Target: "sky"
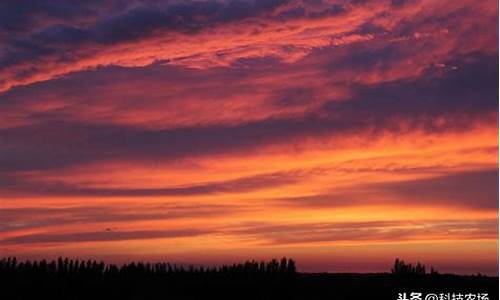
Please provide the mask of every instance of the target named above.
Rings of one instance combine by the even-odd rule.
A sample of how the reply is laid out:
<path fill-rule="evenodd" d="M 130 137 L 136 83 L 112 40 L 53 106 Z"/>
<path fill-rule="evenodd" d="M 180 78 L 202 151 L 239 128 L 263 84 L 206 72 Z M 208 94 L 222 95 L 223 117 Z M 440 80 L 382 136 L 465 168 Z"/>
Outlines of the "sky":
<path fill-rule="evenodd" d="M 207 265 L 286 256 L 295 258 L 300 272 L 388 272 L 396 257 L 433 266 L 440 272 L 498 274 L 498 0 L 348 0 L 86 1 L 4 1 L 0 2 L 0 255 L 31 259 L 62 256 L 104 259 L 111 262 L 143 260 Z"/>

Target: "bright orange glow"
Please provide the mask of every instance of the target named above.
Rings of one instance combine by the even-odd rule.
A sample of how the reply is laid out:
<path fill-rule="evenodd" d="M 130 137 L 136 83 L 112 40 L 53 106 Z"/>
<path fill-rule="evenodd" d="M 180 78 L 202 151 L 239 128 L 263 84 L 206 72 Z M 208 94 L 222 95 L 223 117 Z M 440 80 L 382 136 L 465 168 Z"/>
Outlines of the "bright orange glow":
<path fill-rule="evenodd" d="M 156 19 L 135 23 L 133 6 L 122 12 L 109 12 L 106 7 L 92 7 L 99 14 L 63 21 L 43 16 L 30 20 L 40 27 L 16 33 L 37 47 L 25 49 L 20 41 L 7 45 L 0 69 L 0 254 L 24 257 L 67 256 L 107 258 L 112 261 L 144 259 L 213 264 L 286 255 L 296 258 L 302 271 L 386 272 L 395 257 L 421 261 L 445 272 L 497 274 L 498 257 L 498 92 L 498 3 L 494 1 L 374 1 L 331 1 L 280 1 L 252 6 L 254 11 L 237 12 L 224 1 L 217 2 L 217 13 L 210 14 L 185 4 L 190 16 L 171 16 L 168 3 L 158 8 L 173 24 Z"/>

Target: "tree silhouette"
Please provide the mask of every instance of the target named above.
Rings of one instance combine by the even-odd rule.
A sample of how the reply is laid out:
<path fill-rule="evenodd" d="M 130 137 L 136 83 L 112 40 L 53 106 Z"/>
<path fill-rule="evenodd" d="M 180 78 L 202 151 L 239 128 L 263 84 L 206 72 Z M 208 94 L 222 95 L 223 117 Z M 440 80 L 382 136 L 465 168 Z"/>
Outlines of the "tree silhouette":
<path fill-rule="evenodd" d="M 273 259 L 269 261 L 249 261 L 231 265 L 213 266 L 178 265 L 167 263 L 131 262 L 121 265 L 107 264 L 93 260 L 76 260 L 60 257 L 55 260 L 27 261 L 18 262 L 15 257 L 0 258 L 0 281 L 2 285 L 0 292 L 1 299 L 13 299 L 17 300 L 32 299 L 171 299 L 304 299 L 393 299 L 395 290 L 404 290 L 435 291 L 436 287 L 451 287 L 458 292 L 488 292 L 492 295 L 489 299 L 495 299 L 498 294 L 498 279 L 485 276 L 469 277 L 439 274 L 432 268 L 430 276 L 426 275 L 425 266 L 419 263 L 413 265 L 396 258 L 391 274 L 328 274 L 322 273 L 314 274 L 298 273 L 295 261 L 290 258 Z"/>
<path fill-rule="evenodd" d="M 416 265 L 414 265 L 410 263 L 405 263 L 405 261 L 398 258 L 396 258 L 394 264 L 393 268 L 391 270 L 392 273 L 398 275 L 425 275 L 426 273 L 426 267 L 420 263 L 418 261 Z"/>

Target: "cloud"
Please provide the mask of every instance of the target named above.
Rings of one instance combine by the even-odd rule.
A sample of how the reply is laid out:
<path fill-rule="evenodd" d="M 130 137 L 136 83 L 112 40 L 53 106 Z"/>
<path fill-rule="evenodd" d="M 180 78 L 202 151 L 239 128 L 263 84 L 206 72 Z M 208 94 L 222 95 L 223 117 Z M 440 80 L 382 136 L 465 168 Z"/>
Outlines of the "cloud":
<path fill-rule="evenodd" d="M 174 238 L 190 237 L 202 235 L 210 233 L 210 230 L 182 229 L 178 230 L 155 230 L 133 231 L 111 231 L 81 232 L 45 234 L 33 234 L 17 236 L 1 240 L 0 244 L 6 245 L 21 244 L 40 244 L 63 243 L 94 242 L 117 241 L 151 239 Z"/>
<path fill-rule="evenodd" d="M 468 239 L 495 238 L 498 233 L 498 220 L 481 220 L 459 221 L 455 220 L 425 221 L 382 221 L 360 222 L 344 222 L 297 224 L 248 224 L 234 230 L 235 234 L 252 236 L 266 245 L 285 244 L 356 241 L 360 242 L 416 240 L 425 239 L 429 240 L 446 238 Z"/>
<path fill-rule="evenodd" d="M 6 32 L 23 31 L 28 34 L 7 36 L 5 48 L 2 52 L 0 74 L 8 77 L 0 83 L 3 89 L 7 89 L 17 83 L 37 81 L 44 77 L 40 72 L 52 73 L 47 79 L 55 75 L 62 75 L 69 71 L 76 71 L 87 68 L 97 67 L 100 63 L 84 62 L 89 59 L 96 61 L 100 60 L 99 55 L 106 55 L 106 50 L 113 45 L 144 41 L 152 38 L 156 32 L 164 32 L 165 37 L 177 33 L 190 35 L 206 28 L 236 21 L 240 21 L 272 11 L 288 2 L 284 0 L 250 0 L 246 1 L 192 1 L 186 2 L 158 1 L 147 4 L 126 5 L 117 1 L 99 8 L 96 3 L 82 4 L 55 3 L 45 5 L 29 3 L 19 4 L 5 3 L 3 8 L 8 16 L 8 23 L 0 25 Z M 45 62 L 50 68 L 37 66 L 37 62 Z M 85 17 L 93 22 L 77 22 Z M 76 21 L 72 23 L 68 17 L 74 17 Z M 35 16 L 39 17 L 44 21 L 36 21 Z M 31 28 L 38 24 L 38 31 Z M 131 55 L 139 58 L 140 54 L 136 53 Z M 114 13 L 110 13 L 111 9 L 115 9 Z M 71 56 L 66 54 L 72 52 Z"/>
<path fill-rule="evenodd" d="M 3 250 L 8 254 L 49 254 L 46 244 L 75 256 L 108 253 L 127 255 L 128 250 L 108 241 L 125 241 L 140 255 L 152 254 L 147 240 L 159 246 L 154 253 L 200 253 L 197 245 L 203 244 L 203 258 L 210 248 L 237 255 L 254 250 L 266 255 L 282 249 L 306 253 L 324 267 L 324 250 L 334 243 L 337 249 L 359 249 L 360 253 L 380 262 L 383 255 L 371 245 L 416 254 L 415 244 L 436 243 L 427 256 L 443 253 L 456 265 L 471 248 L 489 256 L 498 238 L 498 5 L 497 1 L 449 0 L 440 1 L 236 0 L 196 1 L 161 0 L 145 1 L 6 1 L 0 2 L 0 184 Z M 448 255 L 449 244 L 461 240 L 455 254 Z M 410 219 L 391 213 L 398 208 Z M 165 247 L 173 237 L 177 247 Z"/>
<path fill-rule="evenodd" d="M 335 187 L 324 187 L 325 193 L 296 197 L 287 197 L 273 200 L 282 205 L 322 209 L 327 208 L 367 205 L 392 205 L 403 204 L 407 206 L 462 207 L 498 211 L 498 168 L 467 172 L 463 172 L 434 176 L 418 179 L 364 184 L 364 183 L 356 184 L 347 188 L 336 189 Z"/>
<path fill-rule="evenodd" d="M 100 188 L 73 186 L 64 183 L 34 182 L 20 178 L 4 178 L 0 194 L 13 195 L 19 194 L 24 195 L 47 195 L 70 196 L 106 196 L 110 197 L 123 196 L 129 197 L 148 196 L 182 196 L 205 195 L 220 193 L 239 193 L 280 186 L 295 183 L 305 176 L 304 175 L 288 172 L 257 175 L 218 182 L 211 182 L 179 187 L 155 188 L 142 188 L 138 189 L 126 188 Z"/>
<path fill-rule="evenodd" d="M 492 169 L 478 172 L 471 172 L 440 177 L 388 184 L 382 188 L 390 194 L 394 194 L 411 202 L 433 204 L 441 203 L 445 204 L 461 206 L 461 205 L 479 208 L 492 209 L 498 209 L 498 169 Z"/>
<path fill-rule="evenodd" d="M 402 133 L 420 130 L 430 133 L 465 132 L 480 124 L 493 124 L 498 120 L 497 57 L 483 56 L 473 56 L 456 62 L 461 71 L 450 69 L 440 73 L 429 69 L 429 76 L 412 80 L 402 80 L 374 85 L 351 85 L 349 94 L 346 99 L 324 100 L 311 110 L 307 106 L 322 94 L 313 89 L 291 88 L 270 91 L 268 98 L 277 109 L 303 107 L 302 113 L 292 113 L 278 117 L 265 116 L 256 120 L 242 120 L 239 113 L 234 114 L 235 120 L 239 118 L 239 123 L 221 122 L 216 113 L 209 115 L 192 108 L 185 112 L 191 116 L 197 116 L 206 122 L 201 124 L 195 121 L 189 126 L 184 126 L 182 122 L 172 128 L 145 127 L 134 124 L 107 124 L 88 118 L 89 113 L 81 114 L 81 122 L 74 122 L 75 116 L 65 115 L 64 109 L 40 114 L 40 119 L 29 117 L 35 123 L 0 129 L 0 137 L 7 143 L 0 151 L 0 170 L 7 172 L 13 171 L 54 169 L 94 162 L 121 160 L 135 161 L 156 160 L 168 161 L 189 157 L 216 155 L 256 151 L 265 146 L 299 143 L 304 137 L 320 139 L 362 134 L 374 138 L 383 133 Z M 5 97 L 3 103 L 8 112 L 9 106 L 18 111 L 17 97 Z M 136 105 L 119 110 L 117 115 L 128 113 L 137 115 Z M 215 105 L 230 105 L 238 95 L 233 94 Z M 162 110 L 161 102 L 144 111 L 144 115 Z M 88 99 L 96 110 L 99 106 L 97 99 Z M 25 99 L 30 99 L 26 94 L 22 94 Z M 130 100 L 139 101 L 139 96 Z M 166 120 L 175 120 L 166 115 Z M 183 104 L 179 103 L 180 111 Z M 74 109 L 79 110 L 79 104 Z"/>
<path fill-rule="evenodd" d="M 228 0 L 224 1 L 168 1 L 136 2 L 112 1 L 106 4 L 95 2 L 70 4 L 62 3 L 32 5 L 7 2 L 3 10 L 10 16 L 2 27 L 8 32 L 21 30 L 24 34 L 6 35 L 4 48 L 0 53 L 0 90 L 6 91 L 16 86 L 52 79 L 69 73 L 111 65 L 128 66 L 146 66 L 159 61 L 188 67 L 205 68 L 235 65 L 240 59 L 271 57 L 288 62 L 294 62 L 303 58 L 313 51 L 338 45 L 338 40 L 349 41 L 349 36 L 357 36 L 361 28 L 384 28 L 383 32 L 398 39 L 432 38 L 444 25 L 452 29 L 445 44 L 439 36 L 434 42 L 422 43 L 420 47 L 425 47 L 426 52 L 419 55 L 420 61 L 449 57 L 453 52 L 466 53 L 497 50 L 490 42 L 496 36 L 489 24 L 495 20 L 495 6 L 488 3 L 477 5 L 470 1 L 443 1 L 435 10 L 427 1 L 381 2 L 348 2 L 328 1 L 313 3 L 307 1 L 265 0 L 252 0 L 238 1 Z M 411 27 L 403 37 L 397 35 L 401 27 Z M 456 47 L 465 35 L 471 43 Z M 388 36 L 383 33 L 380 38 L 383 42 Z M 407 65 L 418 65 L 407 60 Z"/>
<path fill-rule="evenodd" d="M 40 207 L 6 208 L 0 209 L 3 222 L 0 226 L 0 232 L 16 232 L 28 229 L 36 229 L 57 226 L 66 226 L 74 224 L 92 224 L 107 223 L 111 222 L 118 225 L 126 223 L 140 221 L 190 219 L 188 218 L 200 219 L 213 218 L 236 213 L 248 209 L 238 204 L 226 205 L 218 204 L 185 204 L 171 203 L 173 204 L 149 205 L 142 205 L 134 208 L 126 207 L 104 206 L 86 206 L 64 207 L 48 208 Z"/>
<path fill-rule="evenodd" d="M 376 241 L 433 240 L 452 237 L 456 239 L 475 239 L 494 238 L 498 233 L 498 220 L 488 219 L 490 220 L 479 220 L 459 221 L 455 220 L 403 221 L 338 222 L 326 223 L 306 223 L 284 224 L 262 223 L 243 223 L 230 228 L 194 229 L 162 230 L 132 231 L 122 231 L 110 230 L 83 232 L 61 233 L 40 233 L 14 236 L 0 241 L 4 245 L 40 244 L 63 243 L 96 242 L 131 240 L 138 240 L 191 237 L 215 233 L 255 240 L 262 245 L 278 245 L 305 243 L 357 241 L 372 242 Z"/>
<path fill-rule="evenodd" d="M 20 1 L 10 0 L 5 0 L 0 3 L 0 36 L 11 34 L 14 35 L 25 35 L 54 24 L 62 23 L 65 24 L 79 24 L 83 25 L 93 21 L 99 13 L 109 13 L 111 8 L 119 8 L 118 1 L 110 1 L 105 5 L 99 5 L 98 1 L 70 2 L 57 0 L 53 1 L 45 2 L 33 0 L 24 0 Z"/>

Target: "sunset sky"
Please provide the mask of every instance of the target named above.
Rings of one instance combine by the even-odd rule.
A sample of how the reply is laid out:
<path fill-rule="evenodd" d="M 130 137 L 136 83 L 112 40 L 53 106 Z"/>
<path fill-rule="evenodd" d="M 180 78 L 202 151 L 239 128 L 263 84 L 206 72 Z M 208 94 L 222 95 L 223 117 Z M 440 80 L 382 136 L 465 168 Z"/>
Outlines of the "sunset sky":
<path fill-rule="evenodd" d="M 77 258 L 94 258 L 114 262 L 141 260 L 204 264 L 214 264 L 287 256 L 296 259 L 299 271 L 363 272 L 388 271 L 395 257 L 431 265 L 442 272 L 498 274 L 498 0 L 397 0 L 387 1 L 349 0 L 87 1 L 5 1 L 0 2 L 0 256 L 15 255 L 20 258 L 51 258 L 61 255 Z"/>

